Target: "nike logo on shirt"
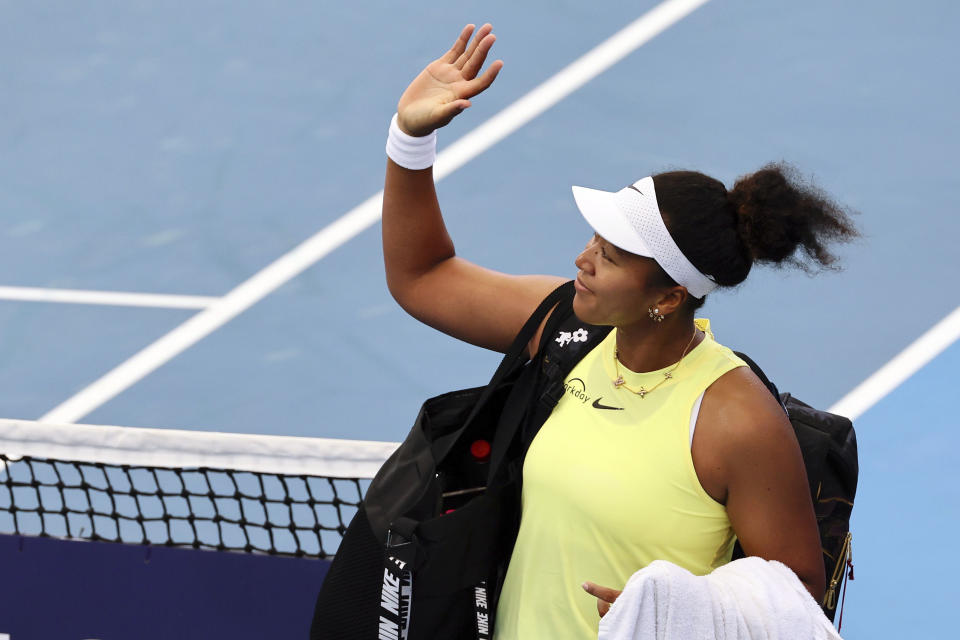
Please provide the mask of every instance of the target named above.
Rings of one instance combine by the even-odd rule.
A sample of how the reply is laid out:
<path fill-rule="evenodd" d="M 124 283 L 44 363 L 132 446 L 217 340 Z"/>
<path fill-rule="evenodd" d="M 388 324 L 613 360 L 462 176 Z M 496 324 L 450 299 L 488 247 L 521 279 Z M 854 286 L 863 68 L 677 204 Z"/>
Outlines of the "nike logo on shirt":
<path fill-rule="evenodd" d="M 604 405 L 600 404 L 601 396 L 593 401 L 592 407 L 597 409 L 618 410 L 623 410 L 623 407 L 617 407 Z"/>

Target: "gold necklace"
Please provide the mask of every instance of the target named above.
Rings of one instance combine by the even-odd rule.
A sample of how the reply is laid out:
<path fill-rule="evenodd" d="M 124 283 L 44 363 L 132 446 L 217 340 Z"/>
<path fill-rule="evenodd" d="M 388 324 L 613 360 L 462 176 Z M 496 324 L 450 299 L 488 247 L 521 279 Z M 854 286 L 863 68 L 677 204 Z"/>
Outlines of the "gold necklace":
<path fill-rule="evenodd" d="M 679 367 L 698 334 L 698 330 L 695 325 L 693 335 L 682 353 L 681 357 L 671 369 L 663 374 L 664 378 L 651 388 L 646 390 L 642 385 L 638 391 L 627 386 L 623 377 L 619 370 L 618 346 L 616 342 L 619 334 L 615 337 L 614 359 L 615 371 L 618 377 L 612 382 L 617 390 L 622 388 L 640 396 L 643 400 L 646 395 L 652 392 L 668 380 L 672 379 L 674 371 Z"/>

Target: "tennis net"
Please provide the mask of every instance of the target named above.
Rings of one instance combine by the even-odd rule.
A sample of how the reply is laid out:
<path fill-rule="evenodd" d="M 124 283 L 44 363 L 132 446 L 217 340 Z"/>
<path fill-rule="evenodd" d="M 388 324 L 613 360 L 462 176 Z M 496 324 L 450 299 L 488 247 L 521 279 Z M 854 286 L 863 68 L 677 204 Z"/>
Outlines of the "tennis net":
<path fill-rule="evenodd" d="M 0 419 L 0 533 L 267 554 L 327 558 L 334 556 L 343 534 L 377 469 L 396 447 L 395 443 L 87 425 L 58 425 Z"/>

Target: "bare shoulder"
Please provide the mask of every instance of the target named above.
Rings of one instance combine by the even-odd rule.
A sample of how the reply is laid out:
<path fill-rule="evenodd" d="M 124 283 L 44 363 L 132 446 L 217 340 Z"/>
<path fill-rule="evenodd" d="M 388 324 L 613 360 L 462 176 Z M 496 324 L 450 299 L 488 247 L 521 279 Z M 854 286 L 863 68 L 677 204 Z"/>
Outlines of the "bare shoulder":
<path fill-rule="evenodd" d="M 781 406 L 764 384 L 748 366 L 740 366 L 729 371 L 718 378 L 705 392 L 701 413 L 723 437 L 725 441 L 737 446 L 746 441 L 777 439 L 792 434 L 792 429 Z"/>

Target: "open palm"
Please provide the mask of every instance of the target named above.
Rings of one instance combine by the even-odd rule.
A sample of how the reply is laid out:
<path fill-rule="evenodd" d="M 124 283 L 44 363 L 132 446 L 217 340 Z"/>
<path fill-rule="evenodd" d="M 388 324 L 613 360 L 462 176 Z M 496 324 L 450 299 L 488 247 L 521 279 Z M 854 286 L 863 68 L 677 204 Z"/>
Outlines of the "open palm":
<path fill-rule="evenodd" d="M 403 131 L 413 136 L 423 136 L 445 125 L 471 104 L 469 99 L 483 91 L 491 85 L 502 67 L 502 61 L 496 60 L 482 75 L 478 75 L 496 38 L 491 32 L 493 27 L 486 23 L 477 32 L 472 42 L 469 41 L 475 25 L 467 25 L 449 51 L 426 67 L 411 83 L 401 97 L 398 106 L 398 124 Z"/>

